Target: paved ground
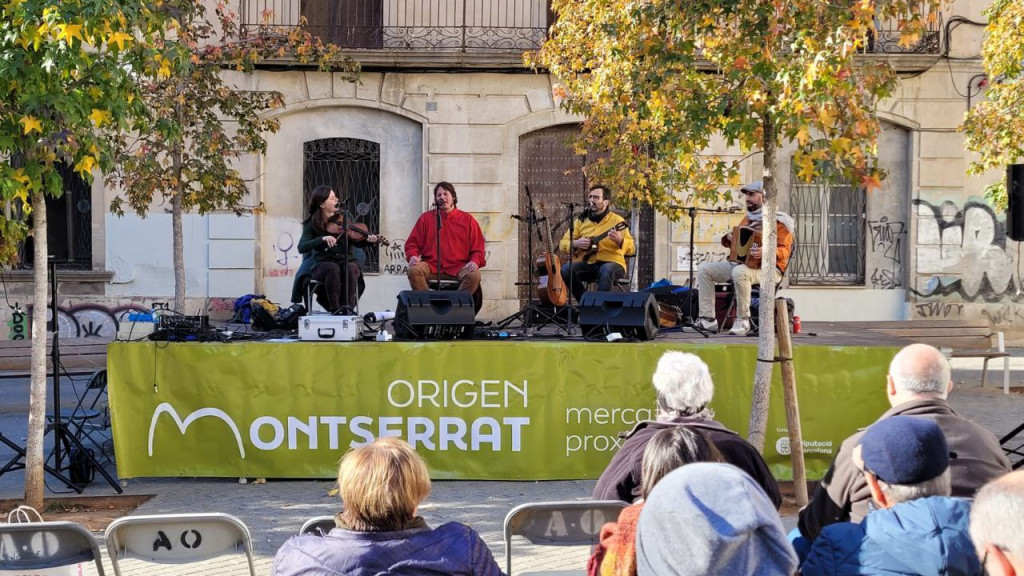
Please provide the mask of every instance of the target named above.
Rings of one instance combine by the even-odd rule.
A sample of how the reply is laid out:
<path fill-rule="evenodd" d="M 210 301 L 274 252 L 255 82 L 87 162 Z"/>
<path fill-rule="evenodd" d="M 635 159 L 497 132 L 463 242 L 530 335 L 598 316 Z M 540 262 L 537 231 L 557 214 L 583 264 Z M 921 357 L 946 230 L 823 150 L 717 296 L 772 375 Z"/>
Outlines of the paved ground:
<path fill-rule="evenodd" d="M 271 560 L 278 547 L 310 517 L 332 514 L 338 509 L 338 499 L 329 495 L 333 481 L 273 481 L 241 484 L 237 479 L 132 479 L 124 489 L 129 494 L 154 494 L 153 498 L 136 510 L 133 514 L 147 514 L 204 511 L 228 512 L 242 519 L 250 529 L 254 542 L 258 575 L 269 575 Z M 520 503 L 531 501 L 588 499 L 593 486 L 593 481 L 518 482 L 442 481 L 434 483 L 432 494 L 420 511 L 432 525 L 455 519 L 478 529 L 503 567 L 502 519 L 509 510 Z M 990 378 L 988 388 L 979 388 L 981 360 L 961 359 L 954 362 L 954 377 L 957 387 L 951 399 L 957 410 L 1001 436 L 1024 422 L 1024 394 L 1003 395 L 995 382 L 1001 384 L 1001 378 Z M 0 433 L 20 443 L 24 436 L 27 405 L 27 379 L 0 379 Z M 516 542 L 516 570 L 582 568 L 588 555 L 585 549 L 530 549 Z M 234 557 L 225 557 L 186 571 L 182 565 L 166 568 L 134 564 L 132 574 L 245 574 L 244 562 Z M 23 493 L 23 473 L 15 470 L 0 477 L 0 498 L 20 498 Z M 1016 350 L 1012 365 L 1014 385 L 1024 386 L 1024 350 Z M 110 495 L 114 492 L 98 477 L 86 490 L 85 495 Z M 0 459 L 5 460 L 11 456 L 7 448 L 0 446 Z M 795 518 L 783 518 L 788 527 L 794 526 Z M 71 398 L 70 389 L 65 386 L 64 398 Z M 51 487 L 60 488 L 50 479 Z"/>

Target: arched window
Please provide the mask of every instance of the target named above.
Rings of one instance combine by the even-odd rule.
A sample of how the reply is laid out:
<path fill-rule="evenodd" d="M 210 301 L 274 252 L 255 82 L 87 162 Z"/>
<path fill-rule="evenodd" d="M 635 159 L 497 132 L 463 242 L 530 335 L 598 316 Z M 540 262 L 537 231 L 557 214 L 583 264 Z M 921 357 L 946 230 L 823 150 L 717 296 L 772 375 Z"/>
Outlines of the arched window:
<path fill-rule="evenodd" d="M 300 212 L 304 215 L 312 189 L 322 185 L 330 185 L 339 196 L 340 209 L 356 222 L 365 224 L 370 232 L 380 232 L 380 143 L 354 138 L 329 138 L 304 142 L 303 198 Z M 379 272 L 379 250 L 377 245 L 370 245 L 361 249 L 365 255 L 365 260 L 361 264 L 366 272 Z"/>

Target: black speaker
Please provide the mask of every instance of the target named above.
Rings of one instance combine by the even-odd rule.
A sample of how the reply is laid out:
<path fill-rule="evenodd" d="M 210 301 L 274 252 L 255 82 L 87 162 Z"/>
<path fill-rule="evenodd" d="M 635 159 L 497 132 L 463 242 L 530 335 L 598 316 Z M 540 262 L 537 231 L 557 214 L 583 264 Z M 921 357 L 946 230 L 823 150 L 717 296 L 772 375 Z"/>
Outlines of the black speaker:
<path fill-rule="evenodd" d="M 605 336 L 610 333 L 617 332 L 628 338 L 639 340 L 651 340 L 657 335 L 659 323 L 659 307 L 653 294 L 642 292 L 585 292 L 579 303 L 579 321 L 582 332 L 588 338 L 596 335 Z"/>
<path fill-rule="evenodd" d="M 1006 227 L 1009 238 L 1016 241 L 1024 241 L 1024 164 L 1014 164 L 1007 166 L 1007 182 L 1006 186 L 1008 199 L 1008 210 L 1006 220 Z"/>
<path fill-rule="evenodd" d="M 468 339 L 472 337 L 475 324 L 475 312 L 471 293 L 464 291 L 410 291 L 400 291 L 392 325 L 398 338 L 414 340 L 431 339 Z"/>

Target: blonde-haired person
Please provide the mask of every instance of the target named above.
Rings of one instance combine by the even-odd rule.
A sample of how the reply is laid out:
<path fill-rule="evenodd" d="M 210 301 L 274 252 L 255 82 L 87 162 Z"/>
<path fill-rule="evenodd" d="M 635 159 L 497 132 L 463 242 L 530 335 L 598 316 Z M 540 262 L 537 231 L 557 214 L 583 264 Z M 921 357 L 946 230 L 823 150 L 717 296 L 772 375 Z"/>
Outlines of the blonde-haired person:
<path fill-rule="evenodd" d="M 358 576 L 382 574 L 405 575 L 432 573 L 483 576 L 502 575 L 491 553 L 477 532 L 465 525 L 453 522 L 432 529 L 417 513 L 418 506 L 429 494 L 431 489 L 429 475 L 424 461 L 405 441 L 395 438 L 379 438 L 372 443 L 352 450 L 343 457 L 338 471 L 338 483 L 345 508 L 335 517 L 336 527 L 324 536 L 304 535 L 291 538 L 280 549 L 274 559 L 273 574 L 280 576 L 346 575 Z"/>

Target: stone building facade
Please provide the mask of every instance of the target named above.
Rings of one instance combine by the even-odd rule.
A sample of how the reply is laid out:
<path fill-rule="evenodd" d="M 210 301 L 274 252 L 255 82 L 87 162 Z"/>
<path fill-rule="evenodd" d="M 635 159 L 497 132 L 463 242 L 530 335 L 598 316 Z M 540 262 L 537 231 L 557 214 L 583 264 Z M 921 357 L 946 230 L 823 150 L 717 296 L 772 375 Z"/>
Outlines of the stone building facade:
<path fill-rule="evenodd" d="M 252 182 L 252 202 L 264 205 L 264 214 L 239 218 L 229 213 L 186 217 L 187 314 L 207 309 L 215 319 L 228 316 L 235 297 L 257 292 L 287 304 L 300 260 L 297 245 L 306 193 L 323 182 L 345 190 L 346 210 L 391 241 L 390 246 L 368 251 L 361 311 L 394 309 L 396 293 L 407 288 L 403 244 L 417 216 L 430 205 L 434 184 L 449 180 L 458 190 L 459 207 L 476 216 L 487 239 L 487 267 L 483 270 L 484 320 L 498 320 L 520 309 L 530 275 L 529 245 L 538 251 L 545 234 L 531 235 L 520 218 L 527 209 L 526 187 L 546 203 L 556 241 L 564 229 L 564 201 L 581 202 L 586 187 L 585 158 L 574 155 L 564 142 L 580 121 L 561 111 L 552 97 L 552 77 L 522 68 L 521 51 L 537 45 L 548 15 L 542 0 L 520 0 L 522 10 L 494 24 L 482 10 L 485 0 L 466 0 L 477 8 L 449 21 L 433 12 L 395 14 L 393 6 L 449 5 L 445 0 L 370 0 L 372 27 L 326 25 L 319 33 L 366 47 L 351 52 L 365 67 L 356 84 L 336 74 L 278 67 L 230 77 L 241 88 L 282 91 L 286 105 L 269 113 L 281 121 L 278 133 L 267 135 L 267 154 L 245 160 L 240 168 Z M 889 58 L 903 75 L 897 95 L 881 104 L 878 114 L 885 124 L 878 155 L 890 176 L 870 195 L 854 187 L 799 182 L 784 170 L 780 177 L 780 207 L 796 217 L 798 248 L 782 294 L 794 299 L 803 320 L 982 319 L 1019 340 L 1024 339 L 1024 298 L 1019 245 L 1004 235 L 1005 215 L 995 213 L 982 197 L 984 187 L 1005 175 L 966 176 L 969 155 L 957 130 L 968 107 L 983 97 L 980 54 L 984 0 L 956 0 L 935 28 L 935 45 L 913 54 L 877 51 L 864 58 Z M 125 315 L 173 299 L 170 215 L 157 205 L 148 218 L 111 216 L 106 210 L 114 194 L 99 179 L 63 207 L 78 218 L 72 225 L 90 256 L 60 273 L 61 322 L 67 335 L 112 337 Z M 654 214 L 640 208 L 634 222 L 640 255 L 632 267 L 636 285 L 664 278 L 678 284 L 687 283 L 691 264 L 726 258 L 717 240 L 740 216 L 696 212 L 692 260 L 688 214 Z M 7 299 L 22 310 L 31 305 L 31 272 L 5 272 Z M 759 155 L 743 159 L 744 180 L 758 180 L 761 170 Z M 18 337 L 24 314 L 4 312 L 10 338 Z M 311 1 L 281 13 L 309 15 L 327 9 Z M 353 15 L 331 14 L 323 22 L 342 22 Z M 738 151 L 716 146 L 715 153 L 740 156 Z M 792 149 L 779 154 L 788 168 Z"/>

